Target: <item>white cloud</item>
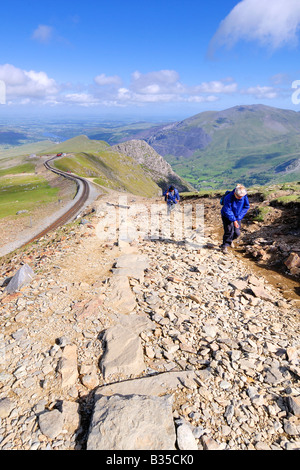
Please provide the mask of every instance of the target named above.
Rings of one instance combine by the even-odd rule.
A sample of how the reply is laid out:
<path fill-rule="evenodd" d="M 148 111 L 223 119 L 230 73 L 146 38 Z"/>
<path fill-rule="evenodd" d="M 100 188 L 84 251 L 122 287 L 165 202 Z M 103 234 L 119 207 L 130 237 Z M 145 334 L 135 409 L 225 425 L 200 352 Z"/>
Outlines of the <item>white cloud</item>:
<path fill-rule="evenodd" d="M 64 95 L 61 97 L 61 101 L 63 101 L 67 104 L 73 104 L 86 107 L 94 106 L 100 104 L 98 100 L 92 95 L 88 93 L 71 93 Z"/>
<path fill-rule="evenodd" d="M 158 102 L 164 103 L 171 102 L 194 102 L 196 103 L 211 102 L 218 100 L 220 94 L 232 94 L 237 92 L 238 88 L 237 84 L 231 78 L 224 80 L 219 80 L 208 82 L 203 82 L 199 85 L 193 86 L 186 85 L 181 82 L 179 74 L 173 70 L 162 70 L 143 74 L 137 71 L 132 74 L 132 80 L 128 89 L 122 88 L 119 91 L 119 98 L 124 101 L 127 100 L 131 102 L 143 103 Z"/>
<path fill-rule="evenodd" d="M 259 99 L 273 99 L 277 98 L 279 94 L 277 89 L 273 88 L 274 87 L 262 86 L 256 86 L 254 87 L 250 87 L 246 89 L 241 92 L 243 94 L 251 95 L 252 96 Z"/>
<path fill-rule="evenodd" d="M 32 35 L 32 39 L 36 40 L 39 42 L 43 43 L 47 43 L 52 39 L 53 35 L 53 29 L 51 26 L 45 25 L 39 25 L 35 30 Z"/>
<path fill-rule="evenodd" d="M 2 64 L 0 68 L 0 79 L 6 86 L 7 103 L 28 105 L 36 103 L 54 106 L 70 106 L 93 107 L 98 106 L 111 107 L 145 106 L 150 104 L 187 103 L 212 103 L 226 96 L 235 95 L 240 97 L 245 96 L 250 96 L 256 99 L 269 100 L 284 96 L 284 89 L 274 80 L 270 86 L 257 85 L 240 88 L 233 78 L 202 82 L 193 86 L 187 85 L 181 82 L 179 74 L 173 70 L 165 70 L 150 72 L 145 74 L 135 71 L 131 76 L 131 81 L 127 85 L 123 85 L 120 76 L 109 76 L 104 73 L 95 77 L 90 84 L 71 83 L 59 84 L 44 71 L 24 70 L 11 64 Z"/>
<path fill-rule="evenodd" d="M 122 82 L 122 79 L 118 76 L 117 75 L 111 76 L 105 76 L 107 75 L 103 73 L 95 77 L 94 80 L 95 83 L 100 86 L 105 86 L 109 85 L 120 86 Z"/>
<path fill-rule="evenodd" d="M 207 97 L 196 95 L 192 96 L 190 96 L 186 98 L 186 101 L 189 103 L 195 103 L 214 102 L 218 100 L 219 98 L 213 95 L 205 96 Z"/>
<path fill-rule="evenodd" d="M 298 41 L 298 35 L 300 23 L 300 4 L 299 0 L 241 0 L 233 9 L 229 14 L 221 23 L 211 43 L 211 53 L 219 46 L 225 45 L 231 47 L 236 44 L 239 40 L 254 41 L 258 41 L 261 45 L 270 47 L 276 49 L 285 45 L 295 45 Z"/>
<path fill-rule="evenodd" d="M 292 77 L 289 75 L 285 73 L 279 73 L 271 77 L 271 81 L 276 85 L 286 84 L 290 85 L 292 81 Z"/>
<path fill-rule="evenodd" d="M 64 84 L 58 84 L 43 71 L 23 70 L 11 64 L 0 65 L 0 79 L 6 84 L 8 102 L 19 104 L 28 104 L 36 102 L 47 105 L 72 105 L 88 107 L 100 106 L 113 107 L 119 106 L 123 107 L 135 105 L 140 106 L 149 104 L 186 103 L 200 103 L 217 101 L 222 94 L 236 93 L 238 85 L 231 79 L 207 82 L 192 87 L 181 83 L 179 75 L 175 70 L 165 70 L 155 71 L 143 74 L 136 70 L 132 75 L 128 86 L 122 86 L 122 80 L 118 75 L 108 76 L 103 73 L 95 77 L 91 85 L 75 84 L 70 83 Z"/>
<path fill-rule="evenodd" d="M 43 99 L 49 96 L 58 94 L 59 88 L 54 79 L 48 77 L 46 73 L 42 71 L 38 72 L 32 70 L 30 71 L 23 70 L 10 64 L 0 65 L 0 78 L 6 85 L 7 99 L 19 99 L 23 100 L 34 99 Z"/>
<path fill-rule="evenodd" d="M 143 74 L 137 71 L 132 74 L 132 79 L 131 88 L 135 93 L 145 95 L 166 95 L 183 93 L 184 89 L 183 85 L 179 82 L 179 75 L 176 71 L 172 70 L 160 70 Z"/>
<path fill-rule="evenodd" d="M 143 92 L 137 93 L 129 89 L 125 88 L 119 88 L 117 99 L 124 104 L 135 104 L 158 103 L 168 103 L 176 101 L 181 101 L 181 98 L 171 93 L 154 93 L 152 89 L 147 93 L 144 89 Z"/>
<path fill-rule="evenodd" d="M 228 84 L 221 80 L 222 81 L 217 81 L 205 82 L 195 87 L 194 88 L 195 92 L 198 93 L 214 93 L 218 94 L 225 93 L 225 94 L 237 92 L 238 88 L 238 87 L 237 83 L 233 82 Z"/>

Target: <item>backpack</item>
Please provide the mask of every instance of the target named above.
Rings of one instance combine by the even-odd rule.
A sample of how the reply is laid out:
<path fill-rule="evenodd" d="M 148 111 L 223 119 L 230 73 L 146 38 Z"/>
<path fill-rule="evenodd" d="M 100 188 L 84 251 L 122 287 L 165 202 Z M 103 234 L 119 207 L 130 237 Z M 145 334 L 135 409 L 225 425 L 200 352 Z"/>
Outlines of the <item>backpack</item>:
<path fill-rule="evenodd" d="M 221 197 L 220 202 L 221 205 L 224 205 L 224 201 L 225 197 L 232 191 L 227 190 L 229 191 L 226 191 L 224 195 Z"/>

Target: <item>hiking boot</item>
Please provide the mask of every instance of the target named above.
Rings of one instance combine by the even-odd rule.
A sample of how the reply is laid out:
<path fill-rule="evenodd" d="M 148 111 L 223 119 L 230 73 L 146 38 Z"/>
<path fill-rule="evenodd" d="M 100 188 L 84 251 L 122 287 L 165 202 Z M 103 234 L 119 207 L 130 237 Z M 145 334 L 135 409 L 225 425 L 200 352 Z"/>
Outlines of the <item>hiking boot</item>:
<path fill-rule="evenodd" d="M 221 250 L 224 254 L 228 253 L 228 249 L 227 246 L 221 246 Z"/>

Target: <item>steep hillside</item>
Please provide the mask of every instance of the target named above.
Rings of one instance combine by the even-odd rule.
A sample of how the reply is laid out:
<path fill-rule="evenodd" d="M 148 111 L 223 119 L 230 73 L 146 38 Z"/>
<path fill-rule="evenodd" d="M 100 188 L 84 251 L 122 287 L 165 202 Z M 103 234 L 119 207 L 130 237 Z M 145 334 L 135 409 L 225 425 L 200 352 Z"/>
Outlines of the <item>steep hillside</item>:
<path fill-rule="evenodd" d="M 96 183 L 108 188 L 121 191 L 127 191 L 137 195 L 143 195 L 149 197 L 156 195 L 161 194 L 161 189 L 165 189 L 171 183 L 175 183 L 180 191 L 187 191 L 193 189 L 191 185 L 178 176 L 167 162 L 144 141 L 134 140 L 110 147 L 106 142 L 93 140 L 84 135 L 81 135 L 46 149 L 47 154 L 60 153 L 62 152 L 70 154 L 56 161 L 55 165 L 62 170 L 67 171 L 71 171 L 81 176 L 93 178 Z"/>
<path fill-rule="evenodd" d="M 143 195 L 146 197 L 151 197 L 159 195 L 161 191 L 159 187 L 136 161 L 131 157 L 120 153 L 113 149 L 107 144 L 100 142 L 96 151 L 97 141 L 90 141 L 86 138 L 84 141 L 84 147 L 88 150 L 82 151 L 83 146 L 73 144 L 75 139 L 66 142 L 62 149 L 72 148 L 78 149 L 59 159 L 55 160 L 55 166 L 64 171 L 69 171 L 81 176 L 92 179 L 97 184 L 105 188 L 121 191 L 125 191 L 137 195 Z M 91 150 L 94 146 L 95 150 Z"/>
<path fill-rule="evenodd" d="M 238 180 L 242 180 L 246 185 L 265 184 L 276 182 L 294 181 L 300 178 L 300 114 L 293 111 L 277 109 L 261 105 L 239 106 L 218 112 L 204 112 L 183 121 L 162 127 L 144 139 L 161 155 L 167 159 L 174 171 L 192 184 L 198 187 L 225 187 L 233 184 Z"/>
<path fill-rule="evenodd" d="M 162 157 L 148 144 L 144 141 L 140 140 L 132 140 L 113 146 L 111 149 L 135 159 L 149 174 L 159 187 L 160 186 L 164 190 L 169 184 L 175 184 L 179 191 L 184 191 L 193 190 L 192 186 L 177 175 L 163 157 Z"/>

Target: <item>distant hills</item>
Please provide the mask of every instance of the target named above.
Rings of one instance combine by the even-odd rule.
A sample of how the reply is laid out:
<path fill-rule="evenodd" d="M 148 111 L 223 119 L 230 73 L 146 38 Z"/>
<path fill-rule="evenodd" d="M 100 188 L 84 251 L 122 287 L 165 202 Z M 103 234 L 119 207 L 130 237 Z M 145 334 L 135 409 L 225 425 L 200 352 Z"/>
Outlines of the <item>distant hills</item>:
<path fill-rule="evenodd" d="M 138 162 L 152 179 L 161 187 L 171 181 L 179 184 L 183 191 L 190 188 L 205 189 L 219 189 L 231 187 L 238 181 L 248 186 L 297 181 L 300 180 L 300 113 L 293 111 L 274 108 L 262 105 L 238 106 L 222 111 L 207 111 L 178 122 L 159 124 L 153 124 L 144 122 L 128 124 L 112 123 L 98 127 L 97 123 L 77 123 L 74 128 L 67 125 L 61 128 L 61 136 L 66 132 L 66 138 L 59 145 L 47 140 L 0 150 L 0 162 L 1 166 L 13 157 L 27 153 L 48 154 L 57 152 L 84 153 L 93 155 L 99 152 L 120 152 Z M 76 137 L 66 139 L 71 132 L 73 136 L 75 130 L 79 130 Z M 13 134 L 16 139 L 24 136 Z M 164 170 L 161 172 L 162 157 Z M 149 146 L 141 145 L 142 140 Z M 149 160 L 147 154 L 151 155 L 151 164 Z M 163 178 L 159 178 L 159 174 L 163 174 Z"/>
<path fill-rule="evenodd" d="M 238 181 L 242 182 L 248 186 L 299 180 L 300 176 L 300 113 L 293 111 L 274 108 L 262 105 L 238 106 L 222 111 L 210 111 L 201 113 L 187 119 L 169 124 L 145 128 L 138 130 L 136 124 L 131 135 L 128 126 L 124 135 L 117 129 L 110 129 L 110 140 L 118 139 L 120 142 L 131 139 L 141 139 L 145 141 L 170 163 L 175 172 L 197 188 L 223 188 L 233 185 Z"/>
<path fill-rule="evenodd" d="M 226 187 L 240 181 L 249 186 L 256 184 L 264 185 L 273 182 L 292 181 L 300 179 L 300 114 L 293 111 L 277 109 L 261 105 L 239 106 L 219 112 L 205 112 L 180 122 L 157 129 L 151 135 L 145 136 L 146 141 L 161 155 L 170 163 L 174 171 L 197 187 Z"/>

